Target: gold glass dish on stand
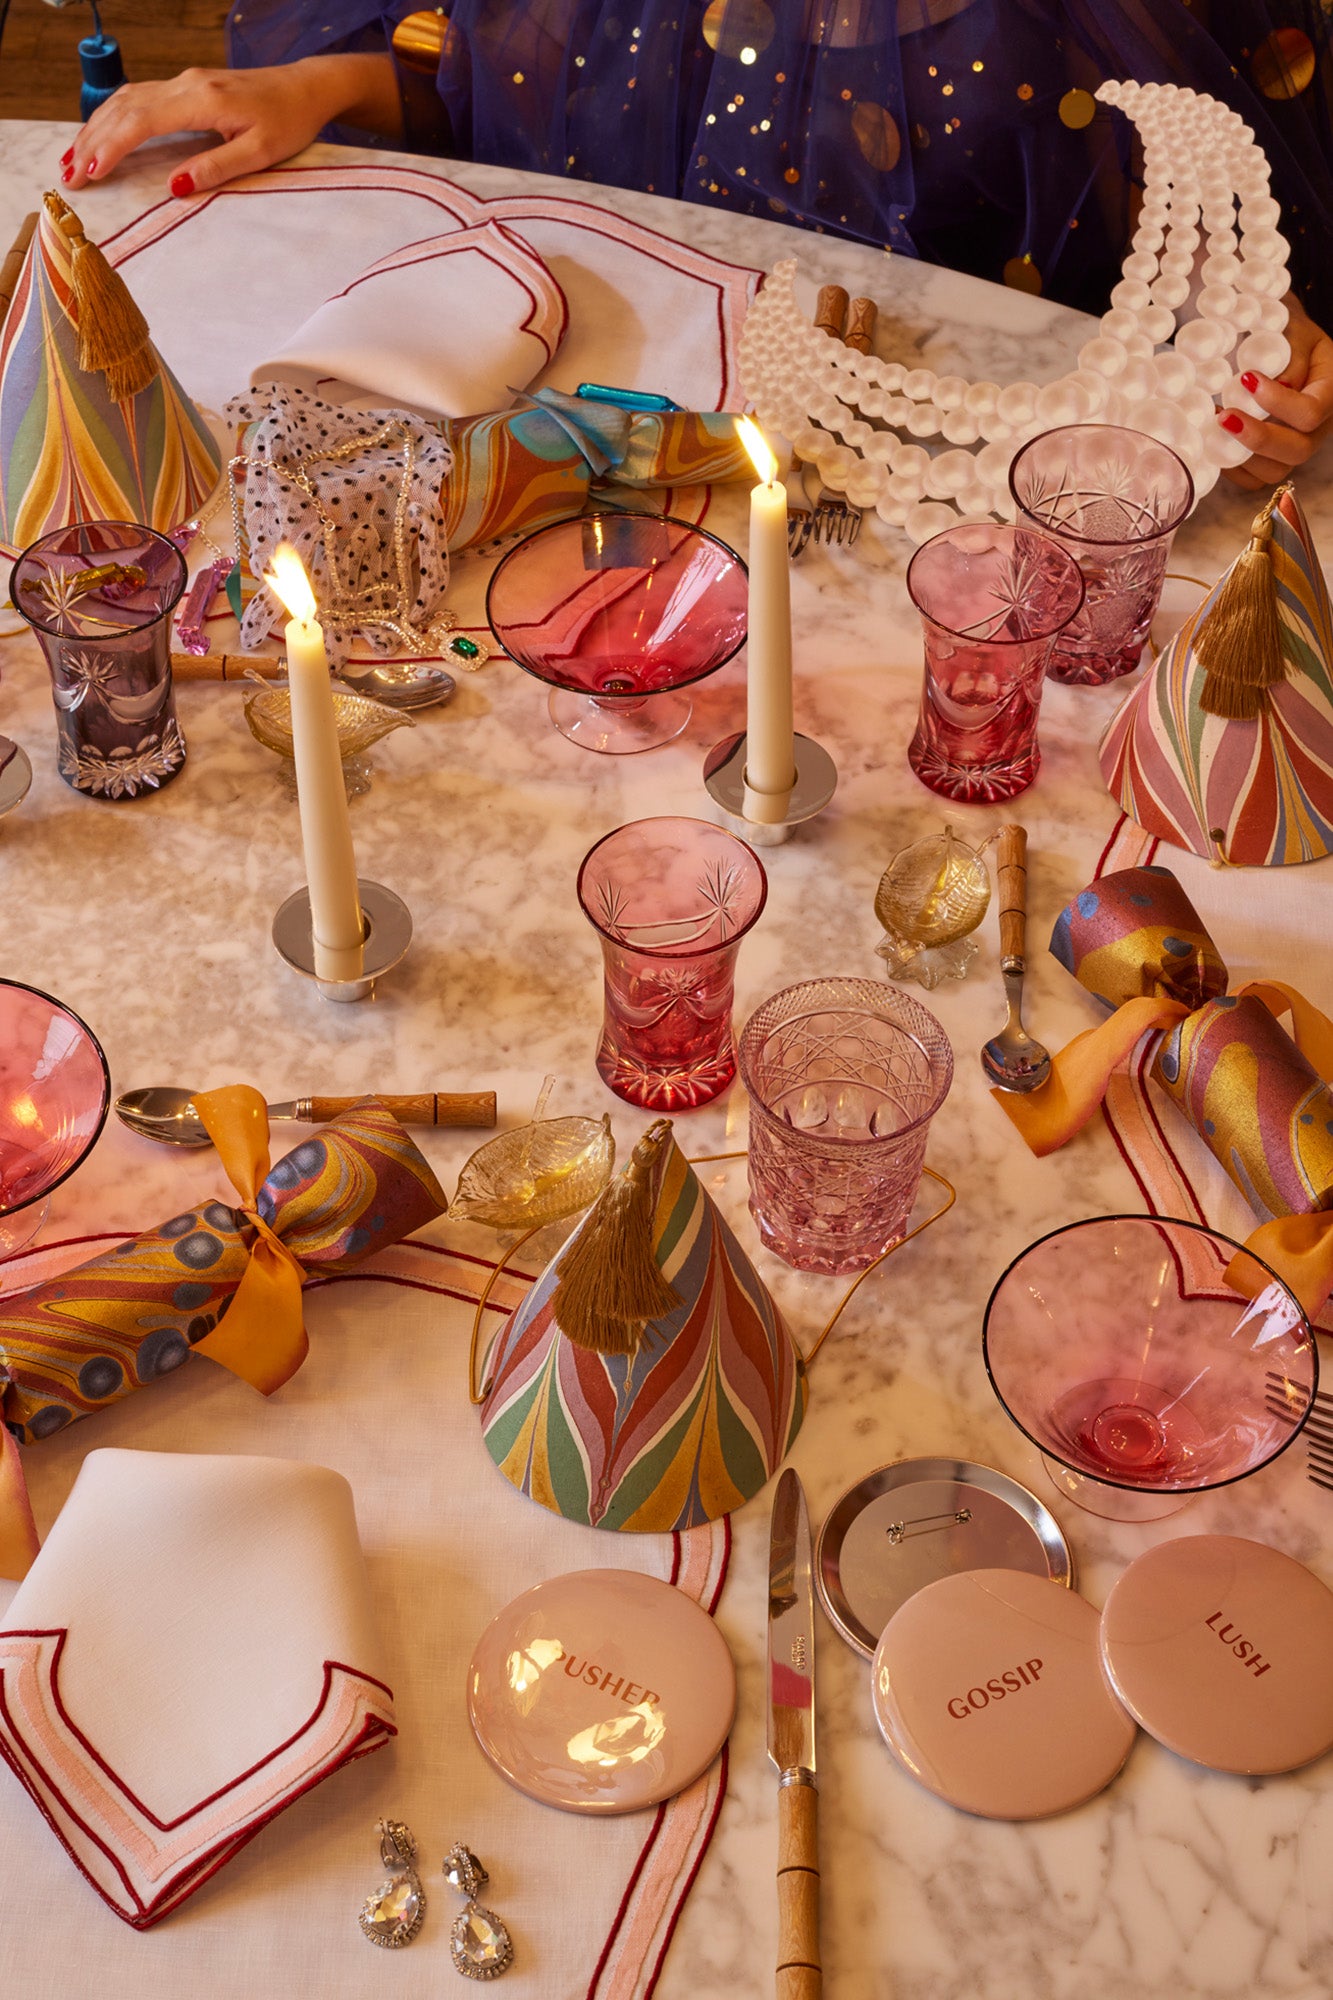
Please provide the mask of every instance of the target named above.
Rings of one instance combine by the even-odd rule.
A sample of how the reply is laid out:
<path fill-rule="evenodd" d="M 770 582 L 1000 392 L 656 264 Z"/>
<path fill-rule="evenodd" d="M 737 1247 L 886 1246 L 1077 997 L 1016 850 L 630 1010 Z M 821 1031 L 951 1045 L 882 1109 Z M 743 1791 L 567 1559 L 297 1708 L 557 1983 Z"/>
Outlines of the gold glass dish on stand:
<path fill-rule="evenodd" d="M 982 858 L 989 840 L 974 850 L 947 825 L 943 834 L 927 836 L 896 853 L 881 879 L 875 897 L 875 914 L 886 935 L 875 947 L 894 979 L 908 978 L 931 990 L 944 980 L 963 978 L 978 947 L 972 934 L 982 921 L 990 900 L 989 878 Z"/>
<path fill-rule="evenodd" d="M 332 698 L 345 786 L 349 799 L 359 796 L 371 789 L 371 766 L 364 753 L 375 743 L 396 728 L 414 726 L 410 716 L 364 696 L 335 689 Z M 289 796 L 296 797 L 296 785 L 291 722 L 291 703 L 288 688 L 262 685 L 244 703 L 247 724 L 254 739 L 283 758 L 279 781 Z"/>

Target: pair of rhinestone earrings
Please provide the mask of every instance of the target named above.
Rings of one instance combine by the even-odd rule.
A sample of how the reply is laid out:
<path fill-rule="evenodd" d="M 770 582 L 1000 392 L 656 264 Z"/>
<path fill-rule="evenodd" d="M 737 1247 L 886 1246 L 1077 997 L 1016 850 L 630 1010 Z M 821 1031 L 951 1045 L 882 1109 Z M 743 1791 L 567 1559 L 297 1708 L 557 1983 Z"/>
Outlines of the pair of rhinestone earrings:
<path fill-rule="evenodd" d="M 389 1875 L 366 1900 L 357 1919 L 365 1936 L 378 1945 L 390 1948 L 405 1946 L 415 1938 L 424 1918 L 426 1898 L 415 1864 L 417 1845 L 405 1823 L 388 1819 L 377 1822 L 381 1860 Z M 460 1843 L 447 1852 L 441 1867 L 446 1881 L 466 1899 L 464 1910 L 456 1917 L 451 1928 L 450 1953 L 458 1973 L 475 1980 L 499 1977 L 513 1962 L 513 1944 L 506 1926 L 494 1913 L 477 1903 L 477 1894 L 490 1878 L 478 1858 Z"/>

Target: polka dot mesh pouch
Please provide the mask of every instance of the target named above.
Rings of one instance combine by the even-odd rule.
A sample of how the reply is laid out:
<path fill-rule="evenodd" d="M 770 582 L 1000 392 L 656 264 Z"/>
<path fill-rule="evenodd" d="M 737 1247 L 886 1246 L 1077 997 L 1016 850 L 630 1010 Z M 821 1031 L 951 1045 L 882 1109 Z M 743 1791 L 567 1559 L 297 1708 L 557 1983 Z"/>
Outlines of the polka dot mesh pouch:
<path fill-rule="evenodd" d="M 452 464 L 451 450 L 439 432 L 406 411 L 341 409 L 296 386 L 273 383 L 231 401 L 226 416 L 246 429 L 238 462 L 245 467 L 244 485 L 235 487 L 238 545 L 243 531 L 252 575 L 261 578 L 280 540 L 294 545 L 311 575 L 331 664 L 336 672 L 346 661 L 355 637 L 382 654 L 425 654 L 443 651 L 454 620 L 442 607 L 450 573 L 440 500 L 442 483 Z M 251 650 L 280 630 L 288 615 L 269 590 L 261 587 L 246 608 L 241 625 L 241 646 Z"/>

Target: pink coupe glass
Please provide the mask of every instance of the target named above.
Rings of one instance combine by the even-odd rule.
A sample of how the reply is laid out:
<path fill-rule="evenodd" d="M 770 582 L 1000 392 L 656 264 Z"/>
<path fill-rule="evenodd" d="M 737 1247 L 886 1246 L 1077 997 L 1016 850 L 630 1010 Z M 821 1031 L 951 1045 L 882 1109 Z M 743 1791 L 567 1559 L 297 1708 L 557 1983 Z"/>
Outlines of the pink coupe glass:
<path fill-rule="evenodd" d="M 583 747 L 610 754 L 633 754 L 669 741 L 686 728 L 691 702 L 680 690 L 717 670 L 738 651 L 746 638 L 748 577 L 744 563 L 726 544 L 683 520 L 639 513 L 602 513 L 550 524 L 523 541 L 498 564 L 488 588 L 486 615 L 498 643 L 527 672 L 552 687 L 548 708 L 557 729 Z"/>
<path fill-rule="evenodd" d="M 1174 1511 L 1192 1495 L 1247 1477 L 1286 1449 L 1309 1414 L 1318 1380 L 1318 1357 L 1311 1329 L 1295 1296 L 1265 1264 L 1227 1239 L 1190 1222 L 1141 1216 L 1090 1219 L 1054 1232 L 1030 1246 L 998 1281 L 986 1309 L 982 1351 L 993 1389 L 1010 1417 L 1041 1451 L 1048 1472 L 1060 1490 L 1089 1511 L 1119 1520 L 1149 1520 Z"/>
<path fill-rule="evenodd" d="M 840 1274 L 863 1269 L 903 1234 L 920 1182 L 930 1121 L 949 1091 L 953 1072 L 952 1048 L 941 1025 L 919 1002 L 895 987 L 855 978 L 827 978 L 787 988 L 762 1005 L 743 1029 L 738 1060 L 750 1101 L 749 1163 L 750 1205 L 764 1243 L 792 1267 Z"/>
<path fill-rule="evenodd" d="M 1036 726 L 1051 645 L 1082 605 L 1084 587 L 1076 561 L 1055 541 L 1026 527 L 966 523 L 932 538 L 919 548 L 908 566 L 907 586 L 924 628 L 925 668 L 920 717 L 908 754 L 912 769 L 931 790 L 958 801 L 997 802 L 1017 796 L 1033 782 L 1040 765 Z"/>
<path fill-rule="evenodd" d="M 1050 679 L 1067 684 L 1101 685 L 1135 669 L 1160 598 L 1172 537 L 1194 503 L 1193 479 L 1183 462 L 1166 446 L 1143 434 L 1116 426 L 1078 425 L 1056 429 L 1032 440 L 1013 458 L 1009 486 L 1021 520 L 1057 538 L 1077 560 L 1087 591 L 1082 609 L 1057 640 L 1048 670 Z"/>
<path fill-rule="evenodd" d="M 758 858 L 745 843 L 713 825 L 687 818 L 661 817 L 631 823 L 608 835 L 590 850 L 580 869 L 577 891 L 582 909 L 601 937 L 604 962 L 604 1023 L 596 1067 L 610 1089 L 629 1103 L 664 1111 L 700 1106 L 717 1097 L 732 1081 L 737 1063 L 731 1025 L 735 963 L 740 941 L 763 912 L 768 881 Z"/>
<path fill-rule="evenodd" d="M 85 1158 L 102 1130 L 110 1102 L 110 1078 L 103 1050 L 84 1022 L 60 1002 L 33 987 L 0 980 L 0 1255 L 12 1252 L 30 1241 L 45 1219 L 49 1195 Z"/>

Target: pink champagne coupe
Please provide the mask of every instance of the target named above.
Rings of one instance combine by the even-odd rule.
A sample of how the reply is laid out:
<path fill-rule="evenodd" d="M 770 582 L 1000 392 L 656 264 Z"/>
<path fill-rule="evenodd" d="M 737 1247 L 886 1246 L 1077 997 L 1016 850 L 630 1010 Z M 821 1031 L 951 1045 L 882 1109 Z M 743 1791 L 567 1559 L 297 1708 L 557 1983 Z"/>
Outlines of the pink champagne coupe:
<path fill-rule="evenodd" d="M 1013 458 L 1009 482 L 1019 521 L 1057 538 L 1078 563 L 1087 591 L 1082 609 L 1058 636 L 1051 657 L 1048 678 L 1066 684 L 1100 685 L 1135 670 L 1160 598 L 1173 534 L 1193 506 L 1194 488 L 1189 470 L 1170 448 L 1133 430 L 1109 425 L 1076 425 L 1056 429 L 1032 440 Z"/>
<path fill-rule="evenodd" d="M 33 987 L 0 980 L 0 1254 L 9 1254 L 29 1242 L 44 1222 L 51 1192 L 81 1164 L 102 1131 L 110 1101 L 110 1075 L 101 1046 L 85 1023 L 59 1001 Z"/>
<path fill-rule="evenodd" d="M 526 672 L 551 686 L 548 709 L 558 730 L 580 746 L 608 754 L 631 754 L 663 744 L 681 733 L 690 719 L 691 703 L 681 690 L 714 672 L 735 654 L 746 638 L 748 577 L 744 563 L 725 543 L 686 522 L 663 516 L 615 511 L 550 524 L 529 536 L 499 562 L 487 590 L 487 620 L 499 644 Z"/>
<path fill-rule="evenodd" d="M 757 856 L 744 842 L 707 822 L 663 816 L 634 822 L 608 835 L 591 849 L 580 868 L 577 892 L 582 909 L 601 937 L 604 963 L 604 1024 L 596 1065 L 608 1087 L 627 1102 L 668 1112 L 709 1103 L 728 1087 L 735 1075 L 736 1057 L 731 1025 L 735 965 L 740 942 L 762 913 L 768 882 Z"/>
<path fill-rule="evenodd" d="M 1048 1472 L 1060 1491 L 1093 1513 L 1120 1520 L 1148 1520 L 1173 1512 L 1191 1496 L 1251 1475 L 1288 1447 L 1310 1413 L 1318 1380 L 1318 1356 L 1310 1326 L 1295 1295 L 1263 1262 L 1224 1237 L 1191 1222 L 1142 1216 L 1095 1218 L 1056 1231 L 1031 1245 L 999 1279 L 986 1308 L 982 1351 L 993 1389 L 1009 1416 L 1041 1451 Z"/>
<path fill-rule="evenodd" d="M 924 626 L 925 671 L 919 722 L 907 755 L 913 771 L 933 791 L 953 800 L 992 803 L 1010 799 L 1030 787 L 1039 769 L 1038 714 L 1052 644 L 1081 608 L 1084 588 L 1076 560 L 1052 538 L 1022 526 L 965 523 L 923 543 L 908 566 L 907 588 Z"/>

